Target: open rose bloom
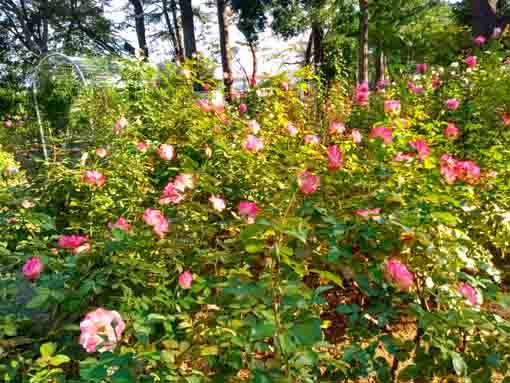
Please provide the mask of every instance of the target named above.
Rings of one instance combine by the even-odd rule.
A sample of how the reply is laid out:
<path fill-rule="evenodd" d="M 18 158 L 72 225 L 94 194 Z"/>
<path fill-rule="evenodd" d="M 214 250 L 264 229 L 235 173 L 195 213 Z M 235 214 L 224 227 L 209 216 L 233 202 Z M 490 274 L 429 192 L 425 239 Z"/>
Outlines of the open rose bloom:
<path fill-rule="evenodd" d="M 125 324 L 120 315 L 117 311 L 112 311 L 101 308 L 95 310 L 88 313 L 80 323 L 80 330 L 81 332 L 79 342 L 88 353 L 92 353 L 96 351 L 101 352 L 112 351 L 121 338 L 125 328 Z"/>
<path fill-rule="evenodd" d="M 159 210 L 149 208 L 145 210 L 143 217 L 144 220 L 148 225 L 153 227 L 153 232 L 161 238 L 164 238 L 165 234 L 169 231 L 169 225 L 168 221 Z"/>
<path fill-rule="evenodd" d="M 374 127 L 371 131 L 369 137 L 372 139 L 381 138 L 384 144 L 391 144 L 393 141 L 392 131 L 390 128 L 382 127 Z"/>
<path fill-rule="evenodd" d="M 119 217 L 115 222 L 111 223 L 108 225 L 111 230 L 116 229 L 123 230 L 121 231 L 129 232 L 131 229 L 131 225 L 125 218 L 121 217 Z"/>
<path fill-rule="evenodd" d="M 330 145 L 328 148 L 328 161 L 329 159 L 328 167 L 330 171 L 333 171 L 341 168 L 343 163 L 343 154 L 340 148 L 336 145 Z"/>
<path fill-rule="evenodd" d="M 320 185 L 320 177 L 313 175 L 306 171 L 299 173 L 298 176 L 298 181 L 300 189 L 303 194 L 311 194 L 315 192 L 318 188 Z"/>
<path fill-rule="evenodd" d="M 26 261 L 22 269 L 22 272 L 25 277 L 30 280 L 34 281 L 39 278 L 44 266 L 40 258 L 35 256 Z"/>
<path fill-rule="evenodd" d="M 264 145 L 263 146 L 263 141 L 256 137 L 256 136 L 249 134 L 246 138 L 242 145 L 242 148 L 247 151 L 252 152 L 257 152 L 263 149 Z"/>
<path fill-rule="evenodd" d="M 157 151 L 159 156 L 162 160 L 169 161 L 173 159 L 175 155 L 175 151 L 172 145 L 166 144 L 162 144 L 158 149 Z"/>
<path fill-rule="evenodd" d="M 240 216 L 245 216 L 246 218 L 246 222 L 249 223 L 254 223 L 258 211 L 257 206 L 255 202 L 243 201 L 241 201 L 238 206 L 238 212 Z"/>
<path fill-rule="evenodd" d="M 92 170 L 88 170 L 90 171 L 85 171 L 83 175 L 83 181 L 88 184 L 90 185 L 94 185 L 98 187 L 102 187 L 104 185 L 105 181 L 106 180 L 104 175 L 98 171 Z"/>
<path fill-rule="evenodd" d="M 180 286 L 184 289 L 190 289 L 192 286 L 193 277 L 191 272 L 187 271 L 184 272 L 180 274 L 178 281 Z"/>
<path fill-rule="evenodd" d="M 388 280 L 395 283 L 400 290 L 404 291 L 408 291 L 411 287 L 413 283 L 413 274 L 408 270 L 406 266 L 398 260 L 392 259 L 387 262 L 385 270 L 384 270 L 387 281 Z"/>
<path fill-rule="evenodd" d="M 226 208 L 226 204 L 225 200 L 221 196 L 213 195 L 209 197 L 209 200 L 213 206 L 213 209 L 219 212 L 221 212 Z"/>
<path fill-rule="evenodd" d="M 475 306 L 479 304 L 479 298 L 477 293 L 475 289 L 470 285 L 466 283 L 461 283 L 458 288 L 458 292 L 466 299 L 466 303 L 470 305 Z"/>

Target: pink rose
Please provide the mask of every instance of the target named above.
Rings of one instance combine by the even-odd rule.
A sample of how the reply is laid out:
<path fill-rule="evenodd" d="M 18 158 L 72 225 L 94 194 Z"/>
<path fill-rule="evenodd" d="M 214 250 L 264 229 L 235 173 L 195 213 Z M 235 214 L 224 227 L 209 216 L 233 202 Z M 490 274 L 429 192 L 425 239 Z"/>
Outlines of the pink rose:
<path fill-rule="evenodd" d="M 371 209 L 361 209 L 356 211 L 356 214 L 359 216 L 366 218 L 371 218 L 375 220 L 378 220 L 380 217 L 381 208 L 373 208 Z"/>
<path fill-rule="evenodd" d="M 91 249 L 91 245 L 87 243 L 88 238 L 84 236 L 71 235 L 67 236 L 63 235 L 59 237 L 58 243 L 61 248 L 70 250 L 73 255 L 76 255 L 85 252 L 89 251 Z"/>
<path fill-rule="evenodd" d="M 149 145 L 142 141 L 139 141 L 136 146 L 139 151 L 143 153 L 146 153 L 149 147 Z"/>
<path fill-rule="evenodd" d="M 418 63 L 420 64 L 416 64 L 416 68 L 417 72 L 421 73 L 425 73 L 428 69 L 428 64 L 422 63 Z"/>
<path fill-rule="evenodd" d="M 248 127 L 253 134 L 256 135 L 260 131 L 260 127 L 259 123 L 255 120 L 251 119 L 253 120 L 248 121 Z"/>
<path fill-rule="evenodd" d="M 345 125 L 343 123 L 335 121 L 331 121 L 329 125 L 329 132 L 332 136 L 333 135 L 339 134 L 340 135 L 344 133 L 346 129 Z"/>
<path fill-rule="evenodd" d="M 120 315 L 117 311 L 112 311 L 101 308 L 95 310 L 88 313 L 80 323 L 80 328 L 81 332 L 79 342 L 89 354 L 97 351 L 101 352 L 112 351 L 122 335 L 125 328 L 125 324 Z"/>
<path fill-rule="evenodd" d="M 399 261 L 394 259 L 388 261 L 386 265 L 385 274 L 387 279 L 396 283 L 400 290 L 404 291 L 408 291 L 411 287 L 413 283 L 413 274 L 408 270 L 406 266 Z"/>
<path fill-rule="evenodd" d="M 171 161 L 175 156 L 175 151 L 172 145 L 166 144 L 162 144 L 157 150 L 159 157 L 163 160 L 167 161 Z"/>
<path fill-rule="evenodd" d="M 246 104 L 245 103 L 241 103 L 239 106 L 239 113 L 243 114 L 247 112 L 248 108 Z"/>
<path fill-rule="evenodd" d="M 478 297 L 476 291 L 473 287 L 466 283 L 461 283 L 458 288 L 458 292 L 465 298 L 466 298 L 467 303 L 475 307 L 478 303 Z"/>
<path fill-rule="evenodd" d="M 298 181 L 301 192 L 305 194 L 311 194 L 315 192 L 318 188 L 320 185 L 320 178 L 317 176 L 311 174 L 306 171 L 303 172 L 297 175 L 299 176 Z"/>
<path fill-rule="evenodd" d="M 34 206 L 32 201 L 30 200 L 23 200 L 21 204 L 21 206 L 25 209 L 29 209 L 33 207 Z"/>
<path fill-rule="evenodd" d="M 454 99 L 449 99 L 446 101 L 446 105 L 449 110 L 457 110 L 460 104 L 458 100 Z"/>
<path fill-rule="evenodd" d="M 433 77 L 431 81 L 431 85 L 433 90 L 434 90 L 438 89 L 441 85 L 442 83 L 440 79 L 436 77 Z"/>
<path fill-rule="evenodd" d="M 337 146 L 336 145 L 332 145 L 328 147 L 328 158 L 329 162 L 328 167 L 330 171 L 333 171 L 341 168 L 342 166 L 343 161 L 343 157 L 341 149 Z"/>
<path fill-rule="evenodd" d="M 289 84 L 287 82 L 283 82 L 280 84 L 280 88 L 284 91 L 288 91 L 289 89 Z"/>
<path fill-rule="evenodd" d="M 354 144 L 360 144 L 362 141 L 362 136 L 361 132 L 357 129 L 353 129 L 351 133 L 352 139 Z"/>
<path fill-rule="evenodd" d="M 485 44 L 486 40 L 486 38 L 485 37 L 480 35 L 480 36 L 475 37 L 473 41 L 474 41 L 475 44 L 481 46 Z"/>
<path fill-rule="evenodd" d="M 249 134 L 246 138 L 242 145 L 242 148 L 247 151 L 253 152 L 257 152 L 263 149 L 264 146 L 262 140 L 258 139 L 256 136 Z"/>
<path fill-rule="evenodd" d="M 201 99 L 197 101 L 198 106 L 206 113 L 208 113 L 212 111 L 213 109 L 212 105 L 210 104 L 208 100 Z"/>
<path fill-rule="evenodd" d="M 401 105 L 399 100 L 385 100 L 384 103 L 384 109 L 385 113 L 393 114 L 396 115 L 400 114 L 401 109 Z"/>
<path fill-rule="evenodd" d="M 456 127 L 454 123 L 448 123 L 448 125 L 443 131 L 444 136 L 448 138 L 455 138 L 459 136 L 460 130 Z"/>
<path fill-rule="evenodd" d="M 128 232 L 131 230 L 131 225 L 125 218 L 121 217 L 120 217 L 113 223 L 109 223 L 109 228 L 113 230 L 114 229 L 118 229 L 123 231 Z"/>
<path fill-rule="evenodd" d="M 422 140 L 415 140 L 417 141 L 409 142 L 409 145 L 415 149 L 418 153 L 418 155 L 419 159 L 423 161 L 424 160 L 430 155 L 430 150 L 426 141 Z"/>
<path fill-rule="evenodd" d="M 393 160 L 397 162 L 408 162 L 413 160 L 414 158 L 413 154 L 409 153 L 398 152 L 394 158 Z"/>
<path fill-rule="evenodd" d="M 149 208 L 145 210 L 143 217 L 144 221 L 150 226 L 152 226 L 154 231 L 160 238 L 164 238 L 165 234 L 169 231 L 169 225 L 168 221 L 159 210 Z"/>
<path fill-rule="evenodd" d="M 491 36 L 491 38 L 496 39 L 498 39 L 500 36 L 502 32 L 502 28 L 498 27 L 495 27 Z"/>
<path fill-rule="evenodd" d="M 503 125 L 506 126 L 510 125 L 510 114 L 508 113 L 504 113 L 502 117 L 503 121 Z"/>
<path fill-rule="evenodd" d="M 418 95 L 419 95 L 424 93 L 424 88 L 413 83 L 414 82 L 409 82 L 408 85 L 408 89 L 412 92 Z"/>
<path fill-rule="evenodd" d="M 320 138 L 319 137 L 315 135 L 309 135 L 311 134 L 304 136 L 304 143 L 310 145 L 315 145 L 319 144 L 320 140 Z"/>
<path fill-rule="evenodd" d="M 185 195 L 183 194 L 184 190 L 183 185 L 176 185 L 175 181 L 167 184 L 164 189 L 162 195 L 159 200 L 159 204 L 164 205 L 170 203 L 177 204 L 181 202 L 185 199 Z"/>
<path fill-rule="evenodd" d="M 11 120 L 7 120 L 3 122 L 5 123 L 4 124 L 5 128 L 8 128 L 9 129 L 13 127 L 13 122 Z"/>
<path fill-rule="evenodd" d="M 90 251 L 92 247 L 89 243 L 85 243 L 71 250 L 71 253 L 74 255 L 78 255 L 82 253 L 85 253 Z"/>
<path fill-rule="evenodd" d="M 213 195 L 209 197 L 209 201 L 212 203 L 213 207 L 216 211 L 221 212 L 226 208 L 226 204 L 224 198 L 223 198 L 220 196 Z"/>
<path fill-rule="evenodd" d="M 105 181 L 105 176 L 101 173 L 98 171 L 93 170 L 91 171 L 85 171 L 84 175 L 83 176 L 83 181 L 88 184 L 93 185 L 97 185 L 95 186 L 101 187 L 104 185 Z"/>
<path fill-rule="evenodd" d="M 468 56 L 464 61 L 464 62 L 469 68 L 473 68 L 476 67 L 477 63 L 477 57 L 475 56 Z"/>
<path fill-rule="evenodd" d="M 178 280 L 179 285 L 184 289 L 189 289 L 192 287 L 193 277 L 191 272 L 187 271 L 186 271 L 182 273 L 181 273 Z"/>
<path fill-rule="evenodd" d="M 113 130 L 114 133 L 116 133 L 123 129 L 127 127 L 128 123 L 127 119 L 124 117 L 122 117 L 118 120 L 117 121 Z"/>
<path fill-rule="evenodd" d="M 386 144 L 391 144 L 393 139 L 392 135 L 392 131 L 390 128 L 382 127 L 373 127 L 371 131 L 369 137 L 372 139 L 378 138 L 378 137 L 382 139 L 382 141 Z"/>
<path fill-rule="evenodd" d="M 254 223 L 258 211 L 257 206 L 255 202 L 243 201 L 241 201 L 238 206 L 238 212 L 240 216 L 246 216 L 247 220 L 247 223 Z"/>
<path fill-rule="evenodd" d="M 288 122 L 285 126 L 286 129 L 289 135 L 289 136 L 293 137 L 297 135 L 299 131 L 298 130 L 292 123 Z"/>
<path fill-rule="evenodd" d="M 370 93 L 368 83 L 367 81 L 361 83 L 356 87 L 355 98 L 355 103 L 359 105 L 364 106 L 368 104 Z"/>
<path fill-rule="evenodd" d="M 97 148 L 95 151 L 95 153 L 98 157 L 103 158 L 107 156 L 107 152 L 106 149 L 102 148 Z"/>
<path fill-rule="evenodd" d="M 22 269 L 22 272 L 25 277 L 30 280 L 34 281 L 39 278 L 44 266 L 40 258 L 36 256 L 35 256 L 27 260 Z"/>

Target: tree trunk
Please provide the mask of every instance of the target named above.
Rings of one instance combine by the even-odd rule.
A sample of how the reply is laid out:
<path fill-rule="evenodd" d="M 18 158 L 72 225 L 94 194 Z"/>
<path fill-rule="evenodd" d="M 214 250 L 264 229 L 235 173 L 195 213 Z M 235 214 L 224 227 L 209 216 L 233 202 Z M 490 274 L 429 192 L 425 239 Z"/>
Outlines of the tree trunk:
<path fill-rule="evenodd" d="M 311 62 L 312 51 L 313 43 L 313 28 L 312 30 L 309 37 L 306 50 L 305 53 L 305 65 L 309 65 Z"/>
<path fill-rule="evenodd" d="M 377 46 L 376 59 L 376 81 L 384 81 L 385 79 L 386 59 L 383 48 L 381 43 L 379 42 Z"/>
<path fill-rule="evenodd" d="M 252 73 L 251 77 L 256 80 L 258 61 L 257 63 L 256 47 L 255 43 L 252 41 L 248 41 L 248 42 L 252 57 Z"/>
<path fill-rule="evenodd" d="M 176 49 L 179 53 L 177 57 L 176 56 L 176 61 L 178 61 L 182 58 L 184 53 L 183 50 L 182 36 L 178 19 L 177 12 L 177 7 L 175 1 L 176 0 L 170 0 L 170 6 L 172 13 L 173 22 L 175 30 L 176 42 L 177 44 Z"/>
<path fill-rule="evenodd" d="M 164 19 L 167 26 L 168 32 L 172 41 L 172 43 L 174 48 L 174 52 L 176 59 L 179 57 L 179 50 L 177 44 L 177 40 L 174 27 L 171 22 L 169 13 L 168 4 L 168 0 L 163 0 L 162 2 Z"/>
<path fill-rule="evenodd" d="M 192 58 L 194 53 L 196 53 L 196 45 L 194 23 L 194 18 L 191 0 L 180 0 L 181 11 L 182 23 L 184 38 L 184 46 L 185 56 L 188 58 Z"/>
<path fill-rule="evenodd" d="M 134 7 L 135 19 L 135 25 L 139 49 L 142 50 L 145 58 L 149 58 L 148 44 L 147 46 L 145 26 L 144 10 L 142 0 L 129 0 Z"/>
<path fill-rule="evenodd" d="M 217 9 L 220 40 L 221 60 L 222 58 L 223 75 L 225 90 L 226 100 L 230 101 L 232 97 L 232 87 L 233 81 L 231 61 L 231 56 L 229 40 L 228 17 L 228 8 L 227 10 L 226 0 L 217 0 Z"/>
<path fill-rule="evenodd" d="M 313 40 L 313 58 L 315 70 L 316 72 L 324 62 L 323 38 L 323 31 L 321 26 L 318 22 L 314 22 L 312 26 Z"/>
<path fill-rule="evenodd" d="M 481 36 L 490 37 L 492 33 L 498 22 L 497 17 L 497 0 L 471 0 L 472 8 L 472 27 L 474 36 Z"/>
<path fill-rule="evenodd" d="M 369 24 L 368 7 L 368 0 L 359 0 L 360 14 L 359 37 L 358 46 L 359 44 L 358 61 L 358 83 L 368 82 L 368 28 Z"/>

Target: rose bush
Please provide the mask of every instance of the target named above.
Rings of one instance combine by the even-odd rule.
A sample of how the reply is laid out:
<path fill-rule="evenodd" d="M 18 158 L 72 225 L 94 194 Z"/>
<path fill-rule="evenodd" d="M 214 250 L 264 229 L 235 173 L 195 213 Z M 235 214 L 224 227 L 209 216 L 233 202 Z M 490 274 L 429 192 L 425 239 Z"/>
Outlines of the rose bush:
<path fill-rule="evenodd" d="M 93 89 L 81 95 L 79 116 L 69 122 L 85 132 L 81 158 L 70 158 L 44 166 L 21 187 L 8 191 L 11 201 L 0 210 L 1 303 L 0 331 L 7 335 L 0 343 L 0 372 L 7 381 L 130 382 L 174 381 L 201 382 L 314 382 L 355 380 L 371 376 L 384 383 L 401 379 L 427 382 L 453 374 L 478 383 L 509 374 L 509 326 L 504 273 L 493 264 L 508 253 L 510 212 L 508 187 L 510 135 L 505 117 L 510 113 L 510 70 L 499 40 L 492 39 L 484 46 L 473 45 L 469 63 L 442 69 L 430 64 L 376 91 L 364 83 L 355 86 L 337 114 L 327 96 L 299 95 L 316 80 L 305 70 L 294 86 L 280 75 L 259 84 L 240 100 L 223 105 L 210 88 L 206 96 L 193 92 L 194 63 L 165 70 L 155 82 L 155 69 L 144 62 L 126 64 L 121 88 Z M 33 202 L 29 209 L 20 206 L 24 199 Z"/>

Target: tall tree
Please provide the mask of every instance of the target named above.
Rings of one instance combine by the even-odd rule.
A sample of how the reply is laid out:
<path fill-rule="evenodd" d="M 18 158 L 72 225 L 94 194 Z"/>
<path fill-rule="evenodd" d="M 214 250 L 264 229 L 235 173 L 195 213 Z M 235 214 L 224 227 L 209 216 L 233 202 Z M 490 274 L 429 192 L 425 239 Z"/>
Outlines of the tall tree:
<path fill-rule="evenodd" d="M 149 58 L 149 52 L 146 38 L 145 19 L 144 5 L 143 0 L 129 0 L 130 4 L 132 5 L 134 10 L 135 26 L 139 49 L 143 51 L 144 57 Z"/>
<path fill-rule="evenodd" d="M 226 96 L 227 100 L 231 100 L 233 80 L 231 60 L 228 20 L 229 20 L 228 7 L 225 0 L 217 0 L 217 9 L 220 40 L 221 60 L 222 58 L 223 76 Z"/>
<path fill-rule="evenodd" d="M 368 0 L 359 0 L 360 15 L 359 16 L 359 27 L 358 50 L 358 83 L 367 82 L 368 80 L 369 42 L 368 38 L 369 26 Z"/>
<path fill-rule="evenodd" d="M 191 58 L 196 51 L 196 43 L 195 34 L 194 17 L 192 5 L 191 0 L 180 0 L 181 15 L 184 39 L 184 49 L 186 58 Z"/>
<path fill-rule="evenodd" d="M 473 33 L 475 36 L 482 35 L 487 37 L 491 35 L 494 29 L 497 25 L 497 0 L 471 0 L 472 16 L 472 23 Z"/>

